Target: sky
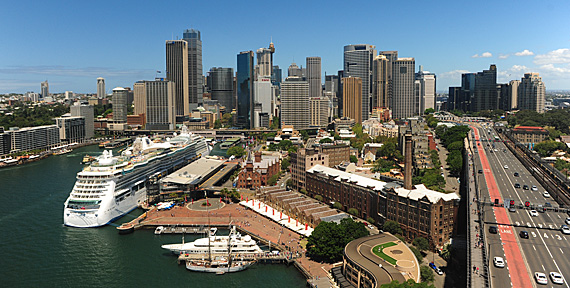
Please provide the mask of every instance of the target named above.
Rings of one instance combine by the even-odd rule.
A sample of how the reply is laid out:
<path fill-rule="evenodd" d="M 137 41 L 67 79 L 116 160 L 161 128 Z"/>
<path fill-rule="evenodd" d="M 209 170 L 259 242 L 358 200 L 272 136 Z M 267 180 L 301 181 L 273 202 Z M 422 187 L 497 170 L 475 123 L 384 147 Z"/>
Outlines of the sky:
<path fill-rule="evenodd" d="M 305 67 L 305 57 L 321 56 L 323 73 L 334 74 L 343 68 L 343 46 L 350 44 L 372 44 L 378 51 L 397 50 L 400 57 L 415 57 L 416 71 L 421 64 L 424 70 L 437 73 L 437 91 L 447 91 L 449 86 L 459 86 L 462 73 L 482 71 L 492 64 L 497 64 L 499 84 L 522 78 L 524 73 L 539 72 L 548 90 L 570 90 L 570 1 L 485 1 L 317 1 L 143 1 L 62 1 L 16 1 L 0 0 L 2 10 L 0 24 L 0 93 L 40 92 L 40 82 L 48 80 L 51 93 L 70 91 L 78 93 L 96 93 L 96 77 L 105 77 L 108 93 L 115 87 L 132 87 L 137 80 L 152 80 L 165 70 L 165 41 L 180 38 L 184 29 L 194 28 L 201 31 L 203 46 L 203 74 L 213 67 L 235 67 L 238 52 L 267 47 L 272 39 L 275 46 L 274 63 L 283 69 L 283 77 L 292 61 Z"/>

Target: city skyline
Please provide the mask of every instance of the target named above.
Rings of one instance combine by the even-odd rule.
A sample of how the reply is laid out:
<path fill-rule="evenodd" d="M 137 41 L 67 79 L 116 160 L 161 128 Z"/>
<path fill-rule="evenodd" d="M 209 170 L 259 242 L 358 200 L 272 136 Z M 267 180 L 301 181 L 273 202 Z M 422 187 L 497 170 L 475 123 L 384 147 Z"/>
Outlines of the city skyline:
<path fill-rule="evenodd" d="M 234 3 L 191 3 L 179 2 L 157 7 L 149 2 L 136 3 L 130 1 L 118 3 L 102 1 L 101 5 L 89 6 L 85 3 L 11 3 L 0 23 L 12 29 L 4 29 L 0 34 L 7 44 L 0 55 L 0 93 L 40 92 L 40 82 L 49 80 L 51 93 L 70 91 L 78 93 L 97 93 L 97 77 L 105 77 L 107 94 L 115 87 L 131 87 L 137 81 L 165 77 L 165 40 L 182 39 L 185 28 L 200 30 L 203 44 L 203 74 L 213 67 L 236 68 L 235 55 L 240 52 L 265 47 L 272 41 L 275 45 L 274 65 L 287 68 L 292 62 L 303 65 L 306 57 L 317 56 L 322 58 L 322 74 L 334 74 L 343 69 L 343 47 L 352 44 L 374 44 L 378 51 L 397 50 L 402 57 L 415 57 L 417 72 L 419 65 L 437 75 L 437 91 L 447 91 L 448 86 L 459 86 L 462 73 L 480 71 L 495 63 L 497 67 L 497 82 L 503 83 L 522 78 L 525 73 L 539 72 L 548 90 L 570 89 L 570 36 L 565 29 L 570 22 L 564 14 L 570 7 L 570 3 L 559 1 L 530 5 L 530 1 L 511 3 L 486 3 L 473 7 L 466 3 L 445 2 L 437 3 L 382 4 L 380 9 L 362 9 L 362 5 L 350 8 L 338 1 L 297 5 L 302 2 L 274 3 L 268 13 L 256 13 L 268 8 L 259 1 L 245 6 Z M 408 18 L 389 30 L 382 31 L 383 21 L 391 22 Z M 94 16 L 102 14 L 121 21 L 94 21 Z M 522 16 L 531 14 L 540 21 L 530 23 Z M 311 18 L 311 21 L 277 21 L 293 17 L 300 20 Z M 377 18 L 378 13 L 387 10 L 397 11 Z M 510 11 L 499 17 L 491 17 L 497 11 Z M 42 29 L 30 40 L 30 31 L 37 31 L 41 24 Z M 84 15 L 86 20 L 75 20 L 77 15 Z M 122 13 L 133 9 L 137 7 L 137 13 Z M 217 25 L 222 22 L 241 25 Z M 307 28 L 308 23 L 322 23 Z M 370 7 L 378 3 L 367 2 Z M 342 20 L 343 25 L 333 25 Z"/>

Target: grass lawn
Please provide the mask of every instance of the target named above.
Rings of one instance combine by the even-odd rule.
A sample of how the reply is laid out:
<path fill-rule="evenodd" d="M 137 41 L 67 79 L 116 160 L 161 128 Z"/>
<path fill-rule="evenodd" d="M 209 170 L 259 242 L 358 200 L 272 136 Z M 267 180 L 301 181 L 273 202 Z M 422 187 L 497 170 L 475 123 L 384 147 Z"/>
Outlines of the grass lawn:
<path fill-rule="evenodd" d="M 373 253 L 378 256 L 390 263 L 394 265 L 396 265 L 397 260 L 383 253 L 383 249 L 389 247 L 391 247 L 397 245 L 397 244 L 393 242 L 389 242 L 381 245 L 378 245 L 373 248 Z"/>

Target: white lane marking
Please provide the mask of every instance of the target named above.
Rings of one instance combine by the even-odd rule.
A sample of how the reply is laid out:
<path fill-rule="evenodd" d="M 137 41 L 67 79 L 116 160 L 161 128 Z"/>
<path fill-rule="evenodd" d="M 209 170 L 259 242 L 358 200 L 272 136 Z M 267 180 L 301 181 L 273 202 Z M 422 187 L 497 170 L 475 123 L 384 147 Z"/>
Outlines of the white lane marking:
<path fill-rule="evenodd" d="M 536 249 L 534 245 L 532 245 L 535 251 L 536 251 Z M 533 233 L 534 234 L 534 233 Z M 534 235 L 533 236 L 534 236 Z"/>
<path fill-rule="evenodd" d="M 544 265 L 541 264 L 543 270 L 545 270 L 545 269 Z"/>
<path fill-rule="evenodd" d="M 559 236 L 561 235 L 556 235 L 557 240 L 561 240 L 563 239 Z"/>
<path fill-rule="evenodd" d="M 559 214 L 558 213 L 557 215 L 560 220 L 561 218 Z"/>
<path fill-rule="evenodd" d="M 560 248 L 559 248 L 562 254 L 564 254 L 563 250 Z"/>

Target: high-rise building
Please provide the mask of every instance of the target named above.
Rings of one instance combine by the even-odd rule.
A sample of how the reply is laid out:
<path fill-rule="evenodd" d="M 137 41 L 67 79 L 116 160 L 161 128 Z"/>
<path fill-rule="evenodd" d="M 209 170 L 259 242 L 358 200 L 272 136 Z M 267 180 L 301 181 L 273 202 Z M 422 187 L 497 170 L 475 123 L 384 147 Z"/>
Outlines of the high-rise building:
<path fill-rule="evenodd" d="M 193 29 L 186 29 L 183 34 L 183 38 L 188 44 L 188 73 L 189 95 L 190 111 L 196 108 L 203 103 L 203 80 L 202 57 L 202 44 L 200 31 Z"/>
<path fill-rule="evenodd" d="M 282 84 L 281 91 L 281 126 L 288 125 L 293 125 L 295 130 L 300 130 L 309 128 L 310 124 L 310 117 L 309 88 L 309 84 L 301 77 L 287 77 Z"/>
<path fill-rule="evenodd" d="M 507 110 L 513 110 L 517 108 L 518 102 L 518 89 L 521 82 L 522 81 L 516 80 L 511 80 L 509 83 L 508 94 L 509 102 L 510 106 L 509 104 L 510 109 Z"/>
<path fill-rule="evenodd" d="M 393 77 L 392 75 L 394 71 L 393 68 L 393 64 L 398 58 L 398 51 L 381 51 L 380 50 L 379 55 L 385 56 L 387 60 L 386 66 L 387 76 L 386 74 L 387 84 L 387 91 L 386 95 L 387 95 L 385 100 L 388 104 L 387 108 L 392 108 L 388 106 L 391 105 L 393 96 Z"/>
<path fill-rule="evenodd" d="M 362 114 L 363 111 L 362 106 L 363 101 L 362 100 L 362 80 L 358 77 L 346 77 L 342 79 L 343 81 L 343 117 L 347 117 L 353 119 L 357 123 L 362 124 L 363 119 Z"/>
<path fill-rule="evenodd" d="M 258 76 L 257 80 L 254 83 L 254 101 L 256 109 L 253 114 L 254 120 L 254 127 L 268 127 L 269 121 L 273 113 L 273 106 L 275 102 L 274 97 L 274 89 L 272 88 L 271 79 L 269 76 Z M 267 123 L 267 125 L 262 125 L 263 123 Z"/>
<path fill-rule="evenodd" d="M 175 92 L 176 100 L 175 104 L 176 110 L 176 116 L 187 116 L 191 113 L 189 102 L 190 104 L 189 91 L 190 86 L 189 83 L 189 77 L 188 56 L 189 58 L 188 43 L 184 40 L 170 40 L 166 42 L 166 79 L 175 83 Z"/>
<path fill-rule="evenodd" d="M 297 63 L 292 63 L 288 68 L 288 77 L 303 77 L 303 74 L 301 68 L 300 68 L 295 64 Z"/>
<path fill-rule="evenodd" d="M 389 100 L 390 100 L 388 92 L 389 92 L 389 75 L 391 75 L 391 71 L 388 70 L 391 66 L 387 57 L 383 55 L 379 55 L 374 58 L 372 73 L 373 77 L 372 86 L 373 93 L 372 100 L 372 108 L 388 108 L 390 104 Z"/>
<path fill-rule="evenodd" d="M 61 117 L 55 118 L 59 131 L 60 142 L 73 143 L 80 143 L 84 142 L 85 138 L 85 129 L 86 131 L 85 122 L 85 118 L 82 116 L 76 116 L 72 117 Z"/>
<path fill-rule="evenodd" d="M 545 86 L 541 79 L 538 73 L 525 73 L 523 78 L 521 80 L 518 90 L 518 97 L 517 101 L 519 110 L 532 110 L 541 113 L 545 113 Z"/>
<path fill-rule="evenodd" d="M 253 51 L 244 51 L 237 55 L 237 100 L 238 104 L 237 111 L 238 109 L 237 121 L 239 126 L 245 129 L 249 129 L 254 127 L 254 119 L 253 115 L 255 102 L 254 101 L 253 89 L 254 75 L 254 55 Z"/>
<path fill-rule="evenodd" d="M 256 77 L 265 76 L 271 77 L 272 73 L 273 66 L 272 63 L 272 55 L 274 51 L 275 50 L 271 48 L 272 43 L 271 42 L 270 48 L 260 48 L 256 50 L 257 55 L 256 76 Z"/>
<path fill-rule="evenodd" d="M 499 99 L 496 87 L 497 85 L 496 78 L 497 80 L 497 72 L 496 65 L 492 64 L 489 70 L 485 70 L 481 72 L 478 72 L 475 76 L 474 94 L 471 103 L 471 111 L 476 112 L 487 110 L 494 110 L 498 109 L 499 103 Z"/>
<path fill-rule="evenodd" d="M 331 121 L 334 117 L 340 115 L 338 114 L 339 104 L 339 98 L 340 94 L 338 90 L 339 84 L 339 77 L 336 75 L 328 75 L 327 76 L 325 72 L 325 92 L 324 96 L 328 97 L 330 102 L 330 114 L 329 116 Z"/>
<path fill-rule="evenodd" d="M 278 65 L 274 65 L 273 68 L 271 79 L 274 86 L 276 86 L 280 87 L 282 82 L 282 69 L 280 69 Z"/>
<path fill-rule="evenodd" d="M 41 96 L 42 98 L 49 97 L 49 85 L 47 80 L 43 82 L 41 82 Z"/>
<path fill-rule="evenodd" d="M 127 96 L 128 91 L 125 88 L 119 87 L 113 89 L 112 101 L 113 117 L 114 122 L 119 123 L 127 123 L 127 101 L 128 95 Z"/>
<path fill-rule="evenodd" d="M 435 109 L 436 95 L 436 75 L 427 71 L 423 71 L 420 64 L 420 70 L 415 77 L 416 81 L 419 81 L 419 96 L 418 94 L 419 102 L 419 109 L 417 113 L 419 115 L 423 115 L 426 109 L 430 108 Z"/>
<path fill-rule="evenodd" d="M 214 67 L 211 68 L 208 76 L 211 95 L 211 100 L 216 100 L 221 104 L 219 105 L 225 106 L 225 110 L 227 113 L 231 112 L 234 108 L 233 93 L 234 95 L 233 86 L 233 81 L 234 75 L 233 68 L 228 68 Z"/>
<path fill-rule="evenodd" d="M 106 97 L 105 83 L 105 79 L 101 77 L 97 78 L 97 98 L 102 99 Z"/>
<path fill-rule="evenodd" d="M 85 121 L 85 139 L 89 139 L 94 137 L 94 107 L 91 105 L 83 105 L 79 102 L 75 102 L 70 108 L 70 112 L 72 117 L 76 117 L 80 116 L 84 117 Z"/>
<path fill-rule="evenodd" d="M 415 70 L 415 58 L 400 58 L 392 64 L 392 102 L 390 106 L 392 111 L 392 117 L 395 119 L 401 119 L 413 116 L 416 112 L 418 110 L 416 102 L 416 97 L 414 92 Z"/>
<path fill-rule="evenodd" d="M 344 99 L 343 94 L 343 83 L 342 79 L 344 78 L 344 72 L 343 70 L 339 70 L 337 73 L 338 81 L 337 96 L 338 108 L 337 112 L 338 112 L 337 116 L 339 117 L 343 117 L 343 103 Z"/>
<path fill-rule="evenodd" d="M 374 45 L 358 44 L 356 45 L 348 45 L 344 46 L 344 77 L 359 77 L 362 81 L 362 85 L 361 110 L 362 108 L 361 117 L 362 117 L 361 121 L 368 119 L 371 109 L 372 85 L 372 65 L 376 50 Z M 343 103 L 347 103 L 345 100 Z"/>
<path fill-rule="evenodd" d="M 175 83 L 163 78 L 158 78 L 154 81 L 139 81 L 134 84 L 134 101 L 135 105 L 134 114 L 144 114 L 145 122 L 146 123 L 145 128 L 148 130 L 171 130 L 175 129 L 176 122 L 175 101 Z"/>
<path fill-rule="evenodd" d="M 329 118 L 329 101 L 328 97 L 324 97 L 310 97 L 310 126 L 315 127 L 327 127 Z"/>
<path fill-rule="evenodd" d="M 306 65 L 307 81 L 309 84 L 309 97 L 320 97 L 322 94 L 321 68 L 321 57 L 306 57 Z"/>

